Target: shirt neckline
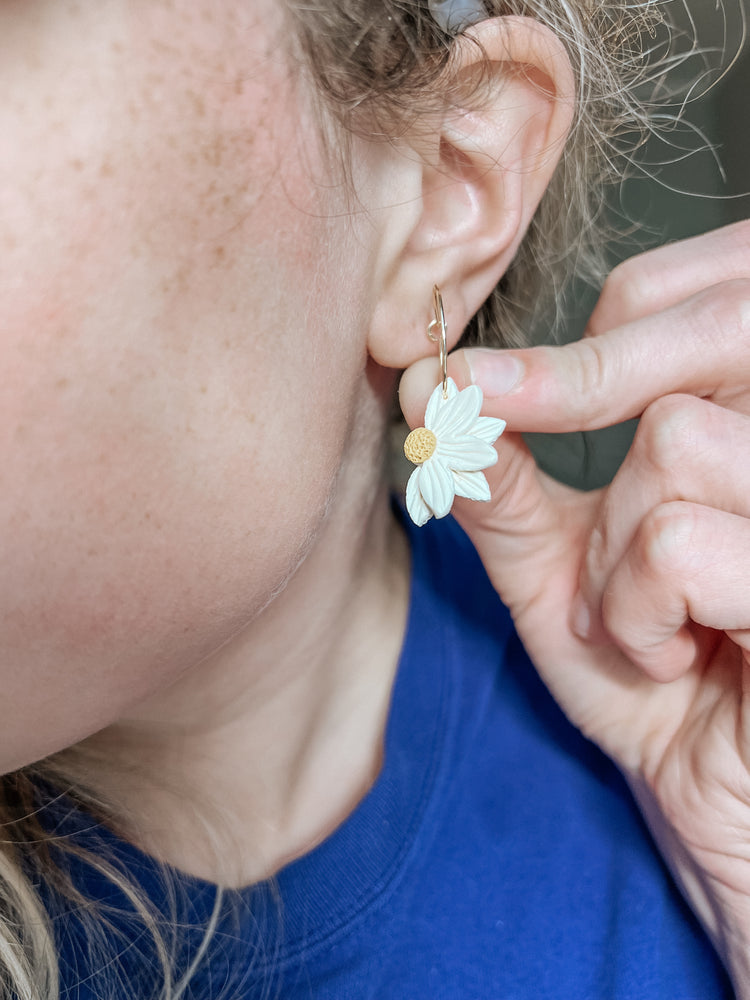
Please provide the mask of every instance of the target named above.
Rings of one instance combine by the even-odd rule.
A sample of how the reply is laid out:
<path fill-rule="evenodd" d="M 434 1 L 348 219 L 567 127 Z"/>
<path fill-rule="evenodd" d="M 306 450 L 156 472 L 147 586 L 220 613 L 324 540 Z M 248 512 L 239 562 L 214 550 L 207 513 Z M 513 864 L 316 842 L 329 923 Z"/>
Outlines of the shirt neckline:
<path fill-rule="evenodd" d="M 448 557 L 445 551 L 446 533 L 432 522 L 420 529 L 404 524 L 413 557 L 406 633 L 394 684 L 385 735 L 383 767 L 372 787 L 346 820 L 313 850 L 285 866 L 272 879 L 239 890 L 223 890 L 225 914 L 216 931 L 223 942 L 226 965 L 232 964 L 232 941 L 245 956 L 253 954 L 253 975 L 265 976 L 336 940 L 389 895 L 413 850 L 439 774 L 449 728 L 449 683 L 447 630 L 450 617 Z M 103 845 L 140 885 L 158 911 L 173 914 L 175 895 L 181 902 L 180 921 L 202 929 L 209 923 L 219 889 L 212 883 L 165 866 L 103 826 L 68 812 L 67 821 L 75 824 L 78 840 L 96 839 L 98 851 Z M 78 880 L 85 894 L 97 898 L 108 892 L 94 873 L 84 870 Z M 171 872 L 178 891 L 165 887 L 164 870 Z M 64 834 L 58 814 L 55 832 Z M 400 509 L 396 515 L 407 522 Z"/>

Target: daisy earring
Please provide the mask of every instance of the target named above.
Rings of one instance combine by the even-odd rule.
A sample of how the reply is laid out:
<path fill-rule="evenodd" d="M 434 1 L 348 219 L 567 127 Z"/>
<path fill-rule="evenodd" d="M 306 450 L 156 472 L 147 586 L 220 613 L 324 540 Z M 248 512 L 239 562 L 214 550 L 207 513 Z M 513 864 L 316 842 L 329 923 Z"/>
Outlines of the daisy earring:
<path fill-rule="evenodd" d="M 432 517 L 443 518 L 449 513 L 456 496 L 483 501 L 490 501 L 489 485 L 482 471 L 498 462 L 493 444 L 507 426 L 504 420 L 479 416 L 484 396 L 479 386 L 469 386 L 459 392 L 455 383 L 447 374 L 447 331 L 441 293 L 436 285 L 433 289 L 434 318 L 428 326 L 428 336 L 438 344 L 443 379 L 431 394 L 425 413 L 424 426 L 411 431 L 404 444 L 404 451 L 408 460 L 417 466 L 409 478 L 406 490 L 406 504 L 409 515 L 419 527 Z"/>

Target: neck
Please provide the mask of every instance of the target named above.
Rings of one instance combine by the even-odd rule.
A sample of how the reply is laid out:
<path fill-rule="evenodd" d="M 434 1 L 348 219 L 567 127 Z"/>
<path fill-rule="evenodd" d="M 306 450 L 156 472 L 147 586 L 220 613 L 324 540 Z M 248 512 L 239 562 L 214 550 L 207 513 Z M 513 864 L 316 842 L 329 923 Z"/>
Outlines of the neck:
<path fill-rule="evenodd" d="M 120 815 L 128 817 L 125 835 L 156 856 L 192 874 L 233 887 L 264 879 L 327 836 L 353 809 L 373 783 L 381 763 L 383 732 L 404 630 L 408 600 L 408 555 L 405 541 L 382 491 L 367 509 L 333 507 L 312 549 L 286 588 L 243 633 L 132 715 L 89 740 L 84 753 L 95 756 L 97 776 Z"/>

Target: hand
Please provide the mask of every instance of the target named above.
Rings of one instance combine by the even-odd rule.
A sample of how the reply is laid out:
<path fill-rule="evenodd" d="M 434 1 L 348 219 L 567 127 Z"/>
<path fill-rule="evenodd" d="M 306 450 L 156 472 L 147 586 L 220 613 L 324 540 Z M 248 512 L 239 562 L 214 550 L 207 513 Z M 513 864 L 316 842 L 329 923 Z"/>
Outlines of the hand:
<path fill-rule="evenodd" d="M 456 351 L 448 369 L 460 388 L 475 380 L 485 391 L 484 414 L 507 419 L 509 430 L 497 443 L 499 462 L 487 473 L 494 499 L 486 504 L 457 500 L 453 511 L 473 541 L 537 668 L 569 717 L 622 767 L 680 883 L 732 972 L 739 997 L 750 997 L 750 240 L 750 223 L 740 224 L 645 254 L 621 265 L 609 279 L 582 341 L 563 347 L 500 352 Z M 632 448 L 609 488 L 581 494 L 554 482 L 537 469 L 518 432 L 586 430 L 635 416 L 642 417 Z M 410 424 L 420 424 L 427 396 L 436 383 L 435 364 L 423 360 L 404 373 L 401 402 Z M 510 390 L 493 396 L 493 386 L 507 386 L 519 361 L 523 375 Z"/>

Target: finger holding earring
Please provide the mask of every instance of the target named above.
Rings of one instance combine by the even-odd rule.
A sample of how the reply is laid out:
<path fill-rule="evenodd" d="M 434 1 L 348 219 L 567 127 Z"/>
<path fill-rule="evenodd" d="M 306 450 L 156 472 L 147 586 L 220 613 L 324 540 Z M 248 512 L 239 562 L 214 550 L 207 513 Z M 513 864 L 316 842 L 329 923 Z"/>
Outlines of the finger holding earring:
<path fill-rule="evenodd" d="M 474 384 L 460 391 L 447 373 L 447 329 L 441 293 L 436 285 L 433 289 L 434 317 L 428 327 L 428 336 L 438 343 L 442 375 L 441 383 L 433 390 L 427 405 L 423 426 L 412 431 L 406 439 L 404 450 L 407 459 L 417 466 L 408 480 L 406 492 L 407 511 L 415 524 L 422 526 L 432 517 L 443 518 L 449 513 L 456 496 L 482 501 L 490 501 L 489 485 L 482 471 L 497 463 L 497 454 L 493 446 L 505 427 L 505 420 L 480 416 L 483 399 L 482 390 Z"/>

